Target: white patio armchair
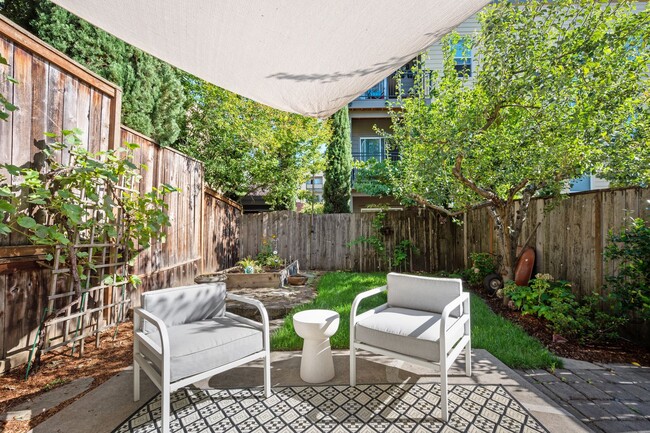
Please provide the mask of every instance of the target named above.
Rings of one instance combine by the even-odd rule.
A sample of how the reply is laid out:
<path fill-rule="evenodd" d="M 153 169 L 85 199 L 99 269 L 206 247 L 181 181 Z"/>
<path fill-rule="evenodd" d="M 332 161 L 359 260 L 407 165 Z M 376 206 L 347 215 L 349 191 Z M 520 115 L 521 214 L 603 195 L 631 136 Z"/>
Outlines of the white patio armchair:
<path fill-rule="evenodd" d="M 443 421 L 448 422 L 448 369 L 465 348 L 465 374 L 471 376 L 470 294 L 462 292 L 462 281 L 458 279 L 436 278 L 390 273 L 387 277 L 387 285 L 361 293 L 355 299 L 352 305 L 350 321 L 350 386 L 356 386 L 356 350 L 361 349 L 434 369 L 440 372 L 441 390 L 441 412 Z M 381 293 L 387 290 L 387 303 L 358 315 L 357 310 L 362 300 Z"/>
<path fill-rule="evenodd" d="M 144 371 L 161 391 L 162 432 L 168 433 L 170 428 L 170 394 L 176 390 L 259 358 L 264 358 L 264 394 L 269 398 L 271 391 L 270 368 L 270 348 L 268 315 L 263 305 L 259 301 L 227 293 L 225 283 L 211 283 L 145 292 L 141 298 L 141 308 L 134 308 L 134 401 L 140 400 L 140 370 Z M 261 323 L 227 312 L 225 302 L 227 298 L 256 306 L 262 317 Z"/>

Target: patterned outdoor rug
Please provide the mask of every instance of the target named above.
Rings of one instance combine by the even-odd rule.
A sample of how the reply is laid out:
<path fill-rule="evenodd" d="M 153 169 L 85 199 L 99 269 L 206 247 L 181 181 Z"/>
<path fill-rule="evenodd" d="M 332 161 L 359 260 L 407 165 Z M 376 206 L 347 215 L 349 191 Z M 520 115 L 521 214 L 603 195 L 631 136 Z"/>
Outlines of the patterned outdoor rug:
<path fill-rule="evenodd" d="M 383 385 L 285 387 L 274 388 L 271 398 L 264 399 L 261 389 L 200 390 L 191 388 L 181 389 L 172 395 L 171 432 L 283 432 L 291 433 L 342 432 L 511 432 L 548 432 L 501 386 L 474 386 L 458 385 L 450 387 L 449 398 L 450 421 L 444 425 L 439 419 L 440 388 L 438 384 L 389 384 Z M 160 422 L 160 394 L 147 403 L 116 429 L 114 433 L 135 432 L 139 433 L 159 431 L 153 420 Z"/>

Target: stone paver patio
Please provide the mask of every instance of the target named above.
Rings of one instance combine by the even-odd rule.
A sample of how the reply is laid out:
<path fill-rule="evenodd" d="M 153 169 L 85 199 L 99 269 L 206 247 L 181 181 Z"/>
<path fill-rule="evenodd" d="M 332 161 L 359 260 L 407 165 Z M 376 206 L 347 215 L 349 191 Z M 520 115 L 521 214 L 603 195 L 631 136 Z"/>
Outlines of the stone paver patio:
<path fill-rule="evenodd" d="M 564 369 L 557 369 L 552 373 L 545 370 L 529 370 L 520 372 L 529 382 L 560 405 L 564 409 L 573 414 L 596 433 L 650 432 L 650 368 L 619 364 L 597 364 L 566 359 Z"/>

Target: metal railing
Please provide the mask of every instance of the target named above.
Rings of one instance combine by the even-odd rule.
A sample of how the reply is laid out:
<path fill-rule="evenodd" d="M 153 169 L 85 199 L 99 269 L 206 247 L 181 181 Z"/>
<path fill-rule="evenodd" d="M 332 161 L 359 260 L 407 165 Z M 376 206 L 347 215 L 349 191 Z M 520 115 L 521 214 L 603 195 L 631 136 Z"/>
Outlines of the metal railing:
<path fill-rule="evenodd" d="M 410 90 L 414 85 L 414 74 L 411 70 L 402 72 L 399 80 L 398 79 L 398 72 L 394 73 L 378 83 L 358 97 L 359 100 L 372 100 L 393 99 L 397 99 L 398 95 L 398 82 L 401 81 L 401 86 L 402 96 L 407 96 Z"/>
<path fill-rule="evenodd" d="M 398 161 L 400 158 L 398 150 L 393 150 L 388 153 L 376 152 L 352 152 L 352 156 L 354 161 L 369 161 L 373 159 L 379 162 L 383 161 L 388 159 L 392 161 Z M 353 167 L 351 175 L 351 180 L 353 187 L 355 181 L 357 178 L 359 169 L 357 167 Z"/>

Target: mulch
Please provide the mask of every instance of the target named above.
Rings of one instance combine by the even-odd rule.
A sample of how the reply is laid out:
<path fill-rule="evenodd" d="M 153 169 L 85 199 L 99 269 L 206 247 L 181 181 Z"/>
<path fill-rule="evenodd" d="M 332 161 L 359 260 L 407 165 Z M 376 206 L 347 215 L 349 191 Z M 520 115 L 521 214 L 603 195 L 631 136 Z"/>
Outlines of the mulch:
<path fill-rule="evenodd" d="M 535 316 L 529 315 L 522 315 L 520 311 L 513 310 L 504 304 L 502 299 L 489 295 L 481 288 L 474 288 L 473 292 L 480 296 L 494 312 L 523 328 L 526 332 L 539 340 L 553 353 L 557 356 L 597 363 L 618 363 L 635 364 L 643 366 L 650 366 L 650 348 L 639 345 L 623 338 L 612 341 L 601 342 L 596 344 L 582 344 L 577 341 L 568 340 L 564 342 L 555 341 L 546 321 Z"/>
<path fill-rule="evenodd" d="M 86 391 L 27 421 L 0 421 L 0 431 L 7 433 L 25 433 L 54 414 L 83 396 L 132 364 L 132 322 L 126 322 L 118 326 L 117 337 L 113 339 L 115 329 L 111 328 L 102 334 L 99 348 L 95 348 L 95 337 L 90 337 L 86 340 L 84 356 L 72 356 L 70 348 L 64 348 L 43 355 L 41 365 L 37 372 L 31 375 L 25 380 L 25 367 L 17 368 L 4 375 L 0 376 L 0 414 L 23 402 L 28 401 L 47 391 L 82 377 L 93 377 L 92 385 Z"/>

